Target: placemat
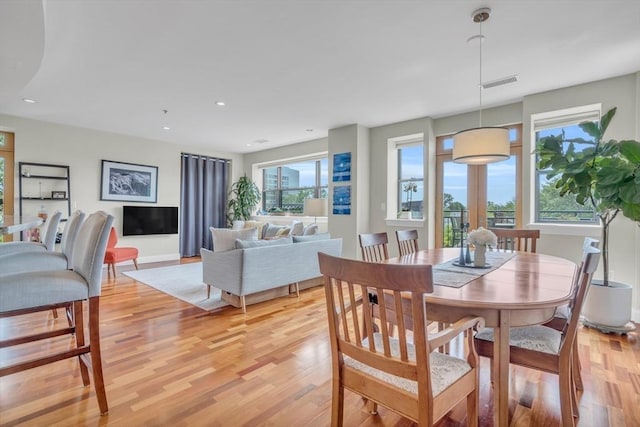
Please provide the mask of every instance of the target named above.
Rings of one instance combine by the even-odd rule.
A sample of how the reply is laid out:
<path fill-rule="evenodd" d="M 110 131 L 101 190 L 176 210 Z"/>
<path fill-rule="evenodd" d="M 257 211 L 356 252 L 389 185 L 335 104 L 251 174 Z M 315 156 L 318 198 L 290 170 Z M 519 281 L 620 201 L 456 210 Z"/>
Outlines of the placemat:
<path fill-rule="evenodd" d="M 486 262 L 491 266 L 486 268 L 480 268 L 466 267 L 453 265 L 453 263 L 458 261 L 458 256 L 442 263 L 433 266 L 433 272 L 434 284 L 451 287 L 458 288 L 463 286 L 475 279 L 491 272 L 501 266 L 517 254 L 510 252 L 500 252 L 486 251 Z"/>

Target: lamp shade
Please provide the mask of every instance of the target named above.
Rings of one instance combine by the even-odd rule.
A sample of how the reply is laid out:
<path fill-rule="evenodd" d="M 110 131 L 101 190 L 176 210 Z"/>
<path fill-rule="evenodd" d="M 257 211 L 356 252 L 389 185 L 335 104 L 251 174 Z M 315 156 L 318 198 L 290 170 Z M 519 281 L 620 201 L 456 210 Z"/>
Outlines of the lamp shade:
<path fill-rule="evenodd" d="M 304 203 L 303 212 L 305 216 L 312 216 L 316 217 L 321 216 L 327 216 L 327 208 L 328 206 L 326 198 L 320 199 L 312 198 L 304 199 Z"/>
<path fill-rule="evenodd" d="M 452 153 L 453 162 L 475 165 L 486 164 L 505 160 L 510 157 L 510 149 L 509 132 L 507 128 L 497 127 L 480 127 L 462 131 L 455 134 Z"/>

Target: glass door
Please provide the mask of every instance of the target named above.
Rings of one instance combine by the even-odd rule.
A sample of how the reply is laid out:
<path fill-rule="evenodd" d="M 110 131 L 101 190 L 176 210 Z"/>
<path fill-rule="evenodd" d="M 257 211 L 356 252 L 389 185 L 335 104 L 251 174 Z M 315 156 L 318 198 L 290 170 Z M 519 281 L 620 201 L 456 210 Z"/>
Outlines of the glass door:
<path fill-rule="evenodd" d="M 521 135 L 522 125 L 509 126 L 511 145 L 511 157 L 505 161 L 478 166 L 455 163 L 450 159 L 453 146 L 453 135 L 437 137 L 436 162 L 437 183 L 436 218 L 436 247 L 457 247 L 461 244 L 463 227 L 467 224 L 469 229 L 481 227 L 498 227 L 513 228 L 521 226 L 521 200 L 522 140 Z"/>

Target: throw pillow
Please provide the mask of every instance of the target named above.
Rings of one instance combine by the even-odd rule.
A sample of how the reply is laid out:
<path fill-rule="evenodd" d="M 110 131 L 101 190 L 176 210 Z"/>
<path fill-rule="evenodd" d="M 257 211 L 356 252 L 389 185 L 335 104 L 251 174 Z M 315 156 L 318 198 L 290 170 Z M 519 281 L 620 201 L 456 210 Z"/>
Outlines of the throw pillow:
<path fill-rule="evenodd" d="M 309 224 L 304 228 L 303 233 L 304 236 L 316 234 L 318 233 L 318 225 L 316 224 Z"/>
<path fill-rule="evenodd" d="M 291 226 L 291 230 L 290 234 L 293 236 L 299 236 L 303 234 L 304 230 L 304 225 L 302 221 L 294 220 L 293 221 Z"/>
<path fill-rule="evenodd" d="M 226 251 L 235 249 L 235 239 L 248 240 L 258 240 L 258 228 L 253 228 L 236 230 L 210 227 L 210 230 L 212 234 L 214 252 Z"/>
<path fill-rule="evenodd" d="M 281 226 L 276 225 L 272 224 L 269 223 L 267 228 L 265 232 L 264 233 L 264 238 L 274 237 L 277 235 L 278 231 L 284 229 L 288 229 L 288 227 L 283 225 Z"/>
<path fill-rule="evenodd" d="M 264 232 L 266 229 L 265 227 L 269 224 L 263 221 L 247 220 L 249 221 L 244 221 L 244 228 L 251 228 L 255 227 L 258 228 L 258 239 L 263 239 L 264 237 Z"/>
<path fill-rule="evenodd" d="M 292 237 L 293 241 L 293 243 L 299 243 L 312 241 L 323 240 L 329 240 L 331 237 L 329 233 L 319 233 L 314 235 L 300 236 L 294 236 Z"/>
<path fill-rule="evenodd" d="M 235 244 L 235 249 L 243 249 L 259 247 L 272 246 L 289 244 L 293 243 L 291 237 L 287 237 L 283 238 L 270 240 L 244 240 L 236 239 Z"/>
<path fill-rule="evenodd" d="M 290 232 L 290 228 L 288 226 L 277 231 L 275 237 L 278 237 L 289 236 Z"/>

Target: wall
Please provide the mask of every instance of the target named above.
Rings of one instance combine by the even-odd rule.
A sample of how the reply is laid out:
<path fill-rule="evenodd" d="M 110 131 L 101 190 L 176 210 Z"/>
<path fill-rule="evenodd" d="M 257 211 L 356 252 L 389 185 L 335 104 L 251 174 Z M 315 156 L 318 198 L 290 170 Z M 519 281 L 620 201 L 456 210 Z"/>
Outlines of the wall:
<path fill-rule="evenodd" d="M 70 165 L 70 190 L 72 202 L 72 209 L 81 209 L 87 212 L 103 210 L 115 216 L 115 228 L 121 233 L 122 205 L 126 202 L 100 201 L 101 159 L 158 166 L 158 206 L 180 206 L 180 152 L 187 152 L 231 159 L 234 180 L 241 175 L 243 160 L 241 155 L 208 151 L 202 148 L 191 147 L 123 135 L 8 116 L 0 114 L 0 128 L 15 133 L 15 162 L 24 161 Z M 156 235 L 152 236 L 121 237 L 119 244 L 123 246 L 137 246 L 140 252 L 140 263 L 179 258 L 178 235 Z M 16 167 L 15 196 L 18 197 L 18 180 Z M 15 215 L 19 213 L 19 202 L 15 200 Z"/>

